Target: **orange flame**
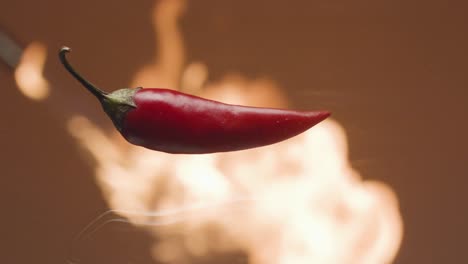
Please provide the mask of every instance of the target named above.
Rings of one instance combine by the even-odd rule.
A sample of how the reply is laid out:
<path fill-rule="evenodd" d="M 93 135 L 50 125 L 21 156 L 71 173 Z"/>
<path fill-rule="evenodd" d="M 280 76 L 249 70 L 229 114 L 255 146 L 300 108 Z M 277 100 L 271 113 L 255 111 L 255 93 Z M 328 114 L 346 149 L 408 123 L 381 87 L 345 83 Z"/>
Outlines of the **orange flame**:
<path fill-rule="evenodd" d="M 111 208 L 122 210 L 121 214 L 136 224 L 151 220 L 152 214 L 134 214 L 133 211 L 158 211 L 161 218 L 181 219 L 172 208 L 181 208 L 176 212 L 183 212 L 184 222 L 166 227 L 185 231 L 179 240 L 170 239 L 160 228 L 149 229 L 160 238 L 153 248 L 154 258 L 169 263 L 179 263 L 181 258 L 204 256 L 217 252 L 241 250 L 248 255 L 249 263 L 256 264 L 310 263 L 389 263 L 393 261 L 402 240 L 403 226 L 396 195 L 385 183 L 363 180 L 349 163 L 347 155 L 347 141 L 343 127 L 330 118 L 299 136 L 275 145 L 240 152 L 206 155 L 173 155 L 152 151 L 124 143 L 117 131 L 110 135 L 84 117 L 74 116 L 68 122 L 69 133 L 97 160 L 96 177 Z M 176 22 L 185 10 L 186 0 L 158 0 L 153 13 L 153 24 L 159 41 L 156 52 L 159 56 L 140 69 L 135 75 L 132 86 L 178 87 L 185 92 L 229 103 L 260 106 L 287 107 L 288 103 L 277 84 L 273 80 L 266 78 L 251 80 L 239 75 L 229 74 L 217 82 L 208 82 L 208 68 L 201 62 L 186 63 L 183 38 Z M 34 100 L 44 100 L 49 95 L 49 84 L 42 74 L 47 50 L 39 43 L 32 43 L 25 50 L 20 63 L 14 74 L 19 88 L 25 96 Z M 192 203 L 210 205 L 194 210 L 186 210 Z"/>
<path fill-rule="evenodd" d="M 45 46 L 38 42 L 33 42 L 26 47 L 19 63 L 15 71 L 15 78 L 19 89 L 23 94 L 25 96 L 32 100 L 39 101 L 46 99 L 48 97 L 50 90 L 48 81 L 43 77 L 43 70 L 47 54 Z"/>
<path fill-rule="evenodd" d="M 69 122 L 70 132 L 97 159 L 96 176 L 112 208 L 162 212 L 170 208 L 182 208 L 192 203 L 202 203 L 223 202 L 242 197 L 246 198 L 241 211 L 214 209 L 212 214 L 206 213 L 193 218 L 186 214 L 186 221 L 173 228 L 187 230 L 181 240 L 165 239 L 166 235 L 159 229 L 152 230 L 162 239 L 154 246 L 153 254 L 156 259 L 170 263 L 178 263 L 183 256 L 203 256 L 215 252 L 223 252 L 240 249 L 247 253 L 251 264 L 300 263 L 391 263 L 401 243 L 403 226 L 396 197 L 393 191 L 383 183 L 363 180 L 348 162 L 346 132 L 337 122 L 330 119 L 323 122 L 302 135 L 276 145 L 239 152 L 196 156 L 184 155 L 171 155 L 152 151 L 122 143 L 119 137 L 110 140 L 108 135 L 83 117 L 75 117 Z M 230 74 L 218 82 L 207 84 L 208 68 L 201 62 L 189 63 L 186 67 L 182 36 L 176 22 L 185 8 L 185 1 L 179 0 L 157 1 L 153 14 L 155 30 L 159 43 L 157 52 L 160 56 L 137 72 L 132 86 L 178 87 L 180 79 L 181 90 L 209 98 L 231 103 L 261 106 L 287 107 L 287 101 L 274 81 L 267 79 L 250 80 L 242 76 Z M 121 213 L 137 224 L 150 216 Z"/>

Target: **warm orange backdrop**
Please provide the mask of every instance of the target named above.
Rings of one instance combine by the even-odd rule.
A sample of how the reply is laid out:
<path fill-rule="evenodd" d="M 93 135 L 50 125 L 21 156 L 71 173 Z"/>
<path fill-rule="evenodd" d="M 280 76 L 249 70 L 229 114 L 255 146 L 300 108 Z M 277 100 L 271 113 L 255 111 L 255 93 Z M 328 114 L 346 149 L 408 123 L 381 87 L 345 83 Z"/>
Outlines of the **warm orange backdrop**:
<path fill-rule="evenodd" d="M 468 27 L 467 4 L 457 1 L 373 1 L 367 0 L 271 1 L 195 0 L 189 2 L 188 11 L 182 21 L 189 59 L 205 61 L 210 69 L 210 78 L 215 79 L 230 71 L 238 71 L 249 76 L 268 76 L 278 81 L 297 108 L 328 108 L 348 132 L 351 160 L 365 178 L 384 181 L 394 188 L 399 198 L 405 226 L 404 239 L 396 263 L 468 263 L 466 248 L 467 229 L 468 172 Z M 12 74 L 5 65 L 0 64 L 0 77 L 2 118 L 0 124 L 0 197 L 1 219 L 0 259 L 2 263 L 63 263 L 72 235 L 107 207 L 93 179 L 93 173 L 87 158 L 81 155 L 59 118 L 53 116 L 44 105 L 29 101 L 16 90 Z M 129 1 L 2 0 L 0 4 L 0 27 L 24 45 L 36 39 L 48 45 L 49 56 L 45 72 L 54 87 L 66 90 L 82 103 L 81 110 L 96 121 L 110 125 L 96 103 L 59 65 L 54 52 L 64 44 L 74 47 L 73 62 L 101 87 L 111 90 L 127 85 L 137 68 L 153 57 L 154 38 L 150 22 L 151 0 Z M 148 239 L 143 233 L 131 232 L 125 243 L 108 237 L 101 249 L 106 263 L 121 263 L 127 255 L 137 263 L 150 263 L 146 246 Z M 236 263 L 240 259 L 220 258 L 211 263 Z M 109 252 L 113 252 L 115 260 L 109 260 Z"/>

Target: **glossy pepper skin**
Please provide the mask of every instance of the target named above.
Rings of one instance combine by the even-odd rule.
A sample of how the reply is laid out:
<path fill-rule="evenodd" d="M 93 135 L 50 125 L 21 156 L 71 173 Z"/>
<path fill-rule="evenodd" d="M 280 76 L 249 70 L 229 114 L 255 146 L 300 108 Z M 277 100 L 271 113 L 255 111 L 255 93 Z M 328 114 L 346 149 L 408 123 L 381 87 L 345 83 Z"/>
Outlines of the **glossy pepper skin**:
<path fill-rule="evenodd" d="M 330 113 L 326 111 L 298 111 L 268 108 L 251 107 L 227 104 L 190 95 L 169 89 L 149 88 L 121 89 L 109 94 L 100 90 L 80 76 L 70 65 L 66 59 L 65 54 L 71 50 L 65 47 L 60 50 L 59 57 L 68 71 L 99 99 L 104 109 L 125 139 L 133 144 L 150 149 L 169 153 L 186 154 L 200 154 L 243 150 L 273 144 L 288 139 L 305 131 L 328 117 Z"/>

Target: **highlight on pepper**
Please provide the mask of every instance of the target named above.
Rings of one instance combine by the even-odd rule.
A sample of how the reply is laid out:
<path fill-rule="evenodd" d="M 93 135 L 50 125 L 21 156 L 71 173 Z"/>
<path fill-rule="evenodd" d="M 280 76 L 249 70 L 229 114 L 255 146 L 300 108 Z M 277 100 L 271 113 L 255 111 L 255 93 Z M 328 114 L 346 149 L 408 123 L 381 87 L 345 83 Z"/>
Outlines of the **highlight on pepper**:
<path fill-rule="evenodd" d="M 276 143 L 295 136 L 309 129 L 331 115 L 329 111 L 299 111 L 282 109 L 253 107 L 227 104 L 163 88 L 125 88 L 109 93 L 103 91 L 82 77 L 71 65 L 65 55 L 70 52 L 70 48 L 64 46 L 59 52 L 60 60 L 69 73 L 74 77 L 90 92 L 97 98 L 117 129 L 128 142 L 153 150 L 177 154 L 201 154 L 242 150 L 264 146 Z"/>

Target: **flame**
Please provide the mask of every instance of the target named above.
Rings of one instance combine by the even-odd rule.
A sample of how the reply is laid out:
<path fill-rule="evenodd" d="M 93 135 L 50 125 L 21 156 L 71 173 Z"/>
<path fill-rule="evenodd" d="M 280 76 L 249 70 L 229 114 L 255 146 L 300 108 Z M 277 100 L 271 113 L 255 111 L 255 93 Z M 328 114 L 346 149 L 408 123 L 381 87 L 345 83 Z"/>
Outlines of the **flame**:
<path fill-rule="evenodd" d="M 158 37 L 156 38 L 157 42 L 155 47 L 155 51 L 158 56 L 136 73 L 130 87 L 152 87 L 157 84 L 160 87 L 174 88 L 179 86 L 180 72 L 183 68 L 185 53 L 182 35 L 178 29 L 177 19 L 182 15 L 185 10 L 186 4 L 186 0 L 165 0 L 158 1 L 153 10 L 152 17 L 153 26 Z"/>
<path fill-rule="evenodd" d="M 398 206 L 398 200 L 393 190 L 382 182 L 363 180 L 349 162 L 345 129 L 334 120 L 328 119 L 301 135 L 275 145 L 239 152 L 204 155 L 170 155 L 130 145 L 116 132 L 106 132 L 83 116 L 74 116 L 67 121 L 68 131 L 96 161 L 96 178 L 111 208 L 119 210 L 122 215 L 137 225 L 156 219 L 159 227 L 147 229 L 158 237 L 152 251 L 154 258 L 165 263 L 179 263 L 184 260 L 221 252 L 242 251 L 248 256 L 248 264 L 314 263 L 391 263 L 398 251 L 403 235 L 403 225 Z M 218 81 L 208 81 L 209 70 L 203 62 L 186 62 L 183 38 L 178 25 L 178 20 L 186 9 L 186 0 L 164 0 L 156 2 L 153 12 L 153 23 L 158 42 L 155 48 L 157 56 L 136 72 L 132 86 L 179 88 L 185 92 L 228 103 L 272 107 L 288 107 L 288 101 L 277 84 L 269 78 L 249 79 L 239 74 L 229 73 Z M 27 47 L 15 72 L 15 76 L 19 89 L 25 96 L 34 100 L 44 100 L 49 95 L 49 84 L 42 74 L 47 51 L 42 43 L 33 42 Z M 176 239 L 166 231 L 183 231 Z"/>
<path fill-rule="evenodd" d="M 160 228 L 149 229 L 159 238 L 153 249 L 154 258 L 165 263 L 179 263 L 182 259 L 208 255 L 214 252 L 225 252 L 241 250 L 248 255 L 249 263 L 255 264 L 310 263 L 391 263 L 397 253 L 403 234 L 403 226 L 395 193 L 385 183 L 363 180 L 358 172 L 354 170 L 348 160 L 347 141 L 344 128 L 332 119 L 328 119 L 302 135 L 275 145 L 239 152 L 205 155 L 171 155 L 148 150 L 125 143 L 116 133 L 109 135 L 83 117 L 75 117 L 69 121 L 69 131 L 78 141 L 97 161 L 96 176 L 112 208 L 158 212 L 158 217 L 179 217 L 171 213 L 177 207 L 184 213 L 184 222 L 165 228 L 185 231 L 180 239 L 173 239 Z M 137 72 L 133 81 L 133 86 L 180 87 L 185 92 L 230 103 L 260 106 L 287 107 L 288 103 L 277 84 L 269 78 L 249 79 L 237 74 L 228 74 L 219 81 L 208 83 L 208 68 L 201 62 L 185 63 L 183 39 L 176 21 L 185 9 L 185 1 L 179 0 L 157 1 L 153 13 L 154 25 L 158 41 L 158 57 Z M 152 214 L 136 214 L 122 210 L 122 214 L 136 224 L 149 220 Z M 219 206 L 207 207 L 194 216 L 189 213 L 190 204 L 210 204 L 217 201 Z M 238 208 L 231 201 L 239 201 Z"/>
<path fill-rule="evenodd" d="M 46 58 L 47 55 L 46 48 L 42 43 L 37 42 L 33 42 L 25 48 L 19 63 L 15 71 L 15 78 L 19 89 L 23 94 L 25 96 L 32 100 L 39 101 L 46 99 L 50 92 L 49 84 L 43 75 L 43 71 Z"/>

